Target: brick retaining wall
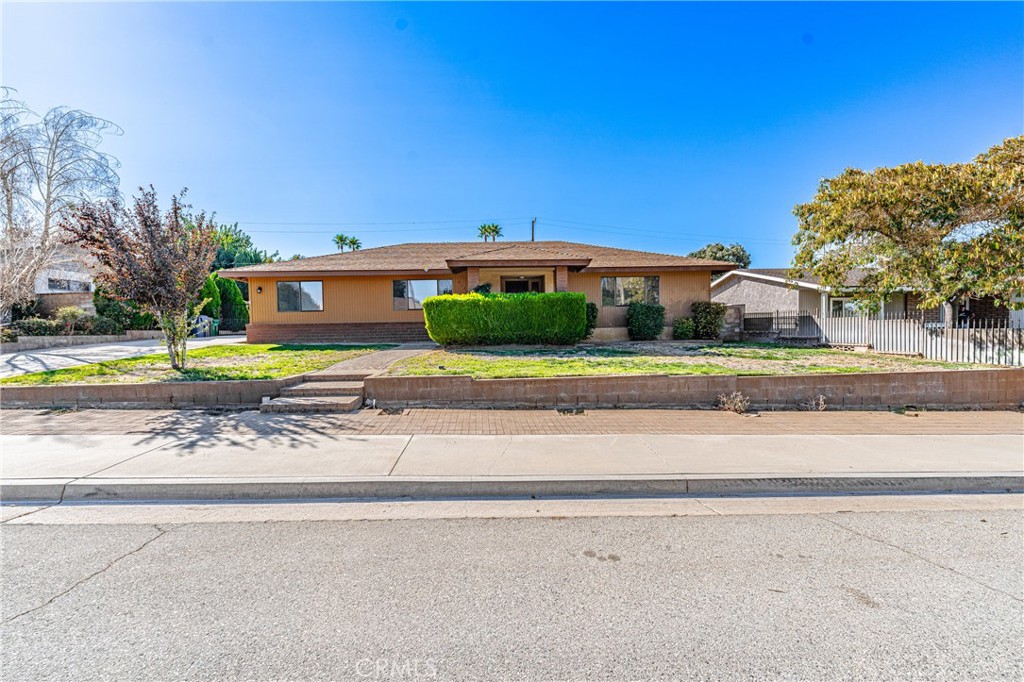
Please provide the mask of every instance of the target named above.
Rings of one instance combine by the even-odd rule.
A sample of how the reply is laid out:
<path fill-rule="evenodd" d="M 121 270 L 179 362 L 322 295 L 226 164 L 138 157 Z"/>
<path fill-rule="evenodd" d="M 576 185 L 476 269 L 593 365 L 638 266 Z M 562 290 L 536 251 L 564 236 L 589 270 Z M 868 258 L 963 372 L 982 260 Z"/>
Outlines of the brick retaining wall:
<path fill-rule="evenodd" d="M 1017 409 L 1024 401 L 1024 369 L 1011 369 L 759 377 L 638 375 L 478 380 L 465 376 L 392 377 L 368 377 L 365 381 L 367 399 L 374 399 L 379 407 L 425 406 L 530 408 L 573 407 L 660 407 L 713 408 L 721 395 L 739 391 L 750 399 L 752 409 L 798 409 L 818 395 L 824 395 L 828 409 L 886 409 L 910 406 L 933 409 Z"/>
<path fill-rule="evenodd" d="M 108 408 L 130 408 L 237 407 L 257 407 L 264 396 L 278 397 L 282 388 L 300 383 L 304 380 L 305 374 L 281 379 L 271 380 L 157 383 L 145 384 L 84 384 L 64 386 L 0 386 L 0 406 L 7 408 L 57 408 L 62 407 L 85 408 L 93 407 Z"/>
<path fill-rule="evenodd" d="M 413 342 L 430 340 L 423 322 L 395 322 L 391 323 L 348 323 L 272 324 L 258 323 L 246 325 L 247 342 L 252 343 L 318 343 L 377 342 Z"/>
<path fill-rule="evenodd" d="M 124 335 L 70 335 L 38 336 L 20 335 L 17 342 L 0 343 L 0 352 L 5 353 L 22 352 L 41 349 L 86 345 L 128 342 L 132 341 L 158 339 L 163 338 L 163 333 L 158 330 L 128 330 Z"/>

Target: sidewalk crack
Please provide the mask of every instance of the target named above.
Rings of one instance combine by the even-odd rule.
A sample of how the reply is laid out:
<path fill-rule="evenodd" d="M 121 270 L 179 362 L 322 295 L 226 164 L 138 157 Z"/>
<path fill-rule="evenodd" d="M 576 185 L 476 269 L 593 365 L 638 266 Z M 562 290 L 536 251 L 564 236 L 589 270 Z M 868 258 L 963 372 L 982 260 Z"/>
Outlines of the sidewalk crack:
<path fill-rule="evenodd" d="M 933 566 L 950 572 L 973 583 L 1008 597 L 1015 601 L 1024 603 L 1024 599 L 994 586 L 990 585 L 962 572 L 928 558 L 894 543 L 881 539 L 846 526 L 824 515 L 819 515 L 818 518 L 860 537 L 895 549 L 920 560 Z"/>
<path fill-rule="evenodd" d="M 66 589 L 60 592 L 39 605 L 3 620 L 4 626 L 22 617 L 40 610 L 48 606 L 57 600 L 69 594 L 76 589 L 112 568 L 124 559 L 141 551 L 150 544 L 170 531 L 154 524 L 154 527 L 159 532 L 145 541 L 137 547 L 113 559 L 100 569 L 77 581 Z"/>

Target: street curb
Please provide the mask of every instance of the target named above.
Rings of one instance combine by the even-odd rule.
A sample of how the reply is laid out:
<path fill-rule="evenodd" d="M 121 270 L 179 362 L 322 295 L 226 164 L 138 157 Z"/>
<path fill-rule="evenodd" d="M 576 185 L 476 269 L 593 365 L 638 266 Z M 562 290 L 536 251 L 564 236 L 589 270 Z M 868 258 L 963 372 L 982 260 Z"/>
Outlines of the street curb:
<path fill-rule="evenodd" d="M 404 498 L 419 499 L 458 498 L 610 496 L 875 494 L 894 493 L 1003 493 L 1024 492 L 1024 474 L 971 474 L 899 475 L 886 474 L 796 477 L 704 476 L 594 478 L 579 477 L 482 479 L 478 478 L 410 478 L 372 477 L 356 479 L 103 479 L 7 481 L 0 483 L 0 500 L 5 502 L 226 501 Z"/>

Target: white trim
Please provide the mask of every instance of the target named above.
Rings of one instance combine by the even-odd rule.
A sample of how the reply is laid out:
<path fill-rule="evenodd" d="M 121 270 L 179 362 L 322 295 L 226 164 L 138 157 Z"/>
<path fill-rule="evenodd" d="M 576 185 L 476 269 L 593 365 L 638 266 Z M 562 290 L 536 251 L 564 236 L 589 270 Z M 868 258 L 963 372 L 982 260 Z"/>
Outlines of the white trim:
<path fill-rule="evenodd" d="M 830 287 L 824 287 L 820 285 L 798 280 L 794 280 L 761 274 L 743 270 L 734 270 L 728 272 L 721 277 L 712 282 L 711 287 L 713 289 L 724 281 L 733 276 L 741 276 L 763 281 L 775 283 L 779 283 L 798 288 L 803 288 L 818 291 L 830 291 Z"/>

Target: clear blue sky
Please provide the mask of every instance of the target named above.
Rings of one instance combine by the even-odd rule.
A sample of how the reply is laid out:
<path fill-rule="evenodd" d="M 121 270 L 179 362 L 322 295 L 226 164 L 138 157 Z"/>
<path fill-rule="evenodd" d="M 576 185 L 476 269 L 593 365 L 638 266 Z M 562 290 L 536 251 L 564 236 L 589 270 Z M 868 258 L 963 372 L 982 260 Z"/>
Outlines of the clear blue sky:
<path fill-rule="evenodd" d="M 480 222 L 499 221 L 507 239 L 529 239 L 529 217 L 538 216 L 538 236 L 685 254 L 709 241 L 739 241 L 751 249 L 756 267 L 783 266 L 790 260 L 794 204 L 811 198 L 819 180 L 850 166 L 868 168 L 911 161 L 963 162 L 1006 137 L 1024 133 L 1024 3 L 647 4 L 299 4 L 22 4 L 2 3 L 2 80 L 37 110 L 64 103 L 113 120 L 126 131 L 104 147 L 122 160 L 122 189 L 153 183 L 164 197 L 187 185 L 192 203 L 248 230 L 260 246 L 287 256 L 331 252 L 330 236 L 339 231 L 359 236 L 365 247 L 405 241 L 473 239 Z"/>

